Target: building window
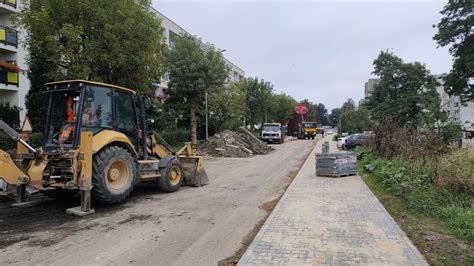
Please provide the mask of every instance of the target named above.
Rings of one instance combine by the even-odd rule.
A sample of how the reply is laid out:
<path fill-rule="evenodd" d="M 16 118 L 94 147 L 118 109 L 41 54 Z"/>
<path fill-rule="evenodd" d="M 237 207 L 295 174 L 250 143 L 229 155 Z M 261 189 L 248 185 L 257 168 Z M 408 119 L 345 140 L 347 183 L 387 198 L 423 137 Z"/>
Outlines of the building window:
<path fill-rule="evenodd" d="M 177 39 L 179 35 L 174 32 L 170 30 L 169 31 L 169 47 L 172 48 L 174 47 L 176 40 Z"/>

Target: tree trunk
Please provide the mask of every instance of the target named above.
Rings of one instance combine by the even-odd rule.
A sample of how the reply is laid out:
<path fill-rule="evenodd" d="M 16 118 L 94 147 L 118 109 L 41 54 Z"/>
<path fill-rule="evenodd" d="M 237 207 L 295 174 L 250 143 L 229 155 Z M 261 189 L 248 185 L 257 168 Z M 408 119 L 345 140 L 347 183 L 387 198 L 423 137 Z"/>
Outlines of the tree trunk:
<path fill-rule="evenodd" d="M 191 141 L 192 145 L 197 145 L 197 119 L 196 115 L 195 110 L 192 106 L 190 110 L 191 129 Z"/>

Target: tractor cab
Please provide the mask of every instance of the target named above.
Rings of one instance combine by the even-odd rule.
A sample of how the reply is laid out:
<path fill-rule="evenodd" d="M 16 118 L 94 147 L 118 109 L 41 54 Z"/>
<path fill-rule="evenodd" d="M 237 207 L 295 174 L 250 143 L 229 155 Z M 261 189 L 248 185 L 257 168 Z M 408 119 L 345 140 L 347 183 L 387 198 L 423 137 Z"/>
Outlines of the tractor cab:
<path fill-rule="evenodd" d="M 80 132 L 85 131 L 91 132 L 95 135 L 104 130 L 114 130 L 125 134 L 132 142 L 134 147 L 139 145 L 138 131 L 139 132 L 137 97 L 134 91 L 122 87 L 94 82 L 84 81 L 62 81 L 60 82 L 50 83 L 46 84 L 48 99 L 48 109 L 44 137 L 43 148 L 44 152 L 48 154 L 66 151 L 77 148 L 80 142 Z"/>

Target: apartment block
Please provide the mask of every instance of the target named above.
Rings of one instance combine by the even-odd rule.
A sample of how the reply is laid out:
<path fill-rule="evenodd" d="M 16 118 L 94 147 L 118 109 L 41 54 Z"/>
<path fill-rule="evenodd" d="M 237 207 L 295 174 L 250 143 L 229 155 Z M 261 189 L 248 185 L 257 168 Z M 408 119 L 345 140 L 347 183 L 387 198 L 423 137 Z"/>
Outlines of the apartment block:
<path fill-rule="evenodd" d="M 170 19 L 154 8 L 154 10 L 157 16 L 162 20 L 163 34 L 165 41 L 166 45 L 171 49 L 174 45 L 175 41 L 177 37 L 183 34 L 194 35 L 187 31 Z M 228 76 L 227 82 L 238 82 L 242 80 L 245 76 L 245 72 L 239 67 L 224 57 L 225 60 L 230 69 Z M 167 89 L 167 81 L 165 77 L 158 86 L 158 89 L 156 93 L 158 97 L 166 98 L 165 90 Z M 203 43 L 203 48 L 211 47 L 211 44 L 207 43 Z M 220 50 L 224 52 L 226 50 Z"/>
<path fill-rule="evenodd" d="M 30 83 L 27 77 L 27 68 L 25 60 L 26 52 L 24 48 L 19 43 L 19 39 L 21 39 L 21 33 L 12 27 L 11 16 L 17 12 L 18 12 L 24 0 L 0 0 L 0 105 L 4 105 L 7 104 L 18 109 L 19 111 L 20 120 L 24 119 L 26 113 L 25 104 L 25 96 L 29 89 Z"/>
<path fill-rule="evenodd" d="M 379 79 L 370 78 L 364 85 L 364 95 L 366 100 L 370 96 L 373 91 L 374 87 L 379 81 Z"/>

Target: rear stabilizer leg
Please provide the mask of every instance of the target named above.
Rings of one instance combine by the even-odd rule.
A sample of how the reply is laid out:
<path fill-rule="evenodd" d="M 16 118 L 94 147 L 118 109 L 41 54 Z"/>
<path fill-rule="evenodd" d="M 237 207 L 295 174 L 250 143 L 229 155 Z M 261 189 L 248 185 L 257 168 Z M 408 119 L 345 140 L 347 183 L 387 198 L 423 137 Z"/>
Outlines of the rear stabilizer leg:
<path fill-rule="evenodd" d="M 22 184 L 17 186 L 17 203 L 22 203 L 26 202 L 26 185 L 24 184 Z"/>
<path fill-rule="evenodd" d="M 80 198 L 81 204 L 82 205 L 75 207 L 66 209 L 66 213 L 73 215 L 80 216 L 86 216 L 95 213 L 95 210 L 91 208 L 91 192 L 90 188 L 85 190 L 81 190 L 80 192 L 81 200 Z"/>
<path fill-rule="evenodd" d="M 84 216 L 89 215 L 95 213 L 94 209 L 91 208 L 91 204 L 92 174 L 92 132 L 81 132 L 81 143 L 80 147 L 81 159 L 80 158 L 82 168 L 81 171 L 81 175 L 79 181 L 79 186 L 81 198 L 81 205 L 77 207 L 67 209 L 66 213 L 78 216 Z"/>
<path fill-rule="evenodd" d="M 41 203 L 42 201 L 40 200 L 26 201 L 26 189 L 27 185 L 25 184 L 19 184 L 21 185 L 17 185 L 17 189 L 16 202 L 10 205 L 13 207 L 27 208 L 30 207 L 35 206 Z"/>

